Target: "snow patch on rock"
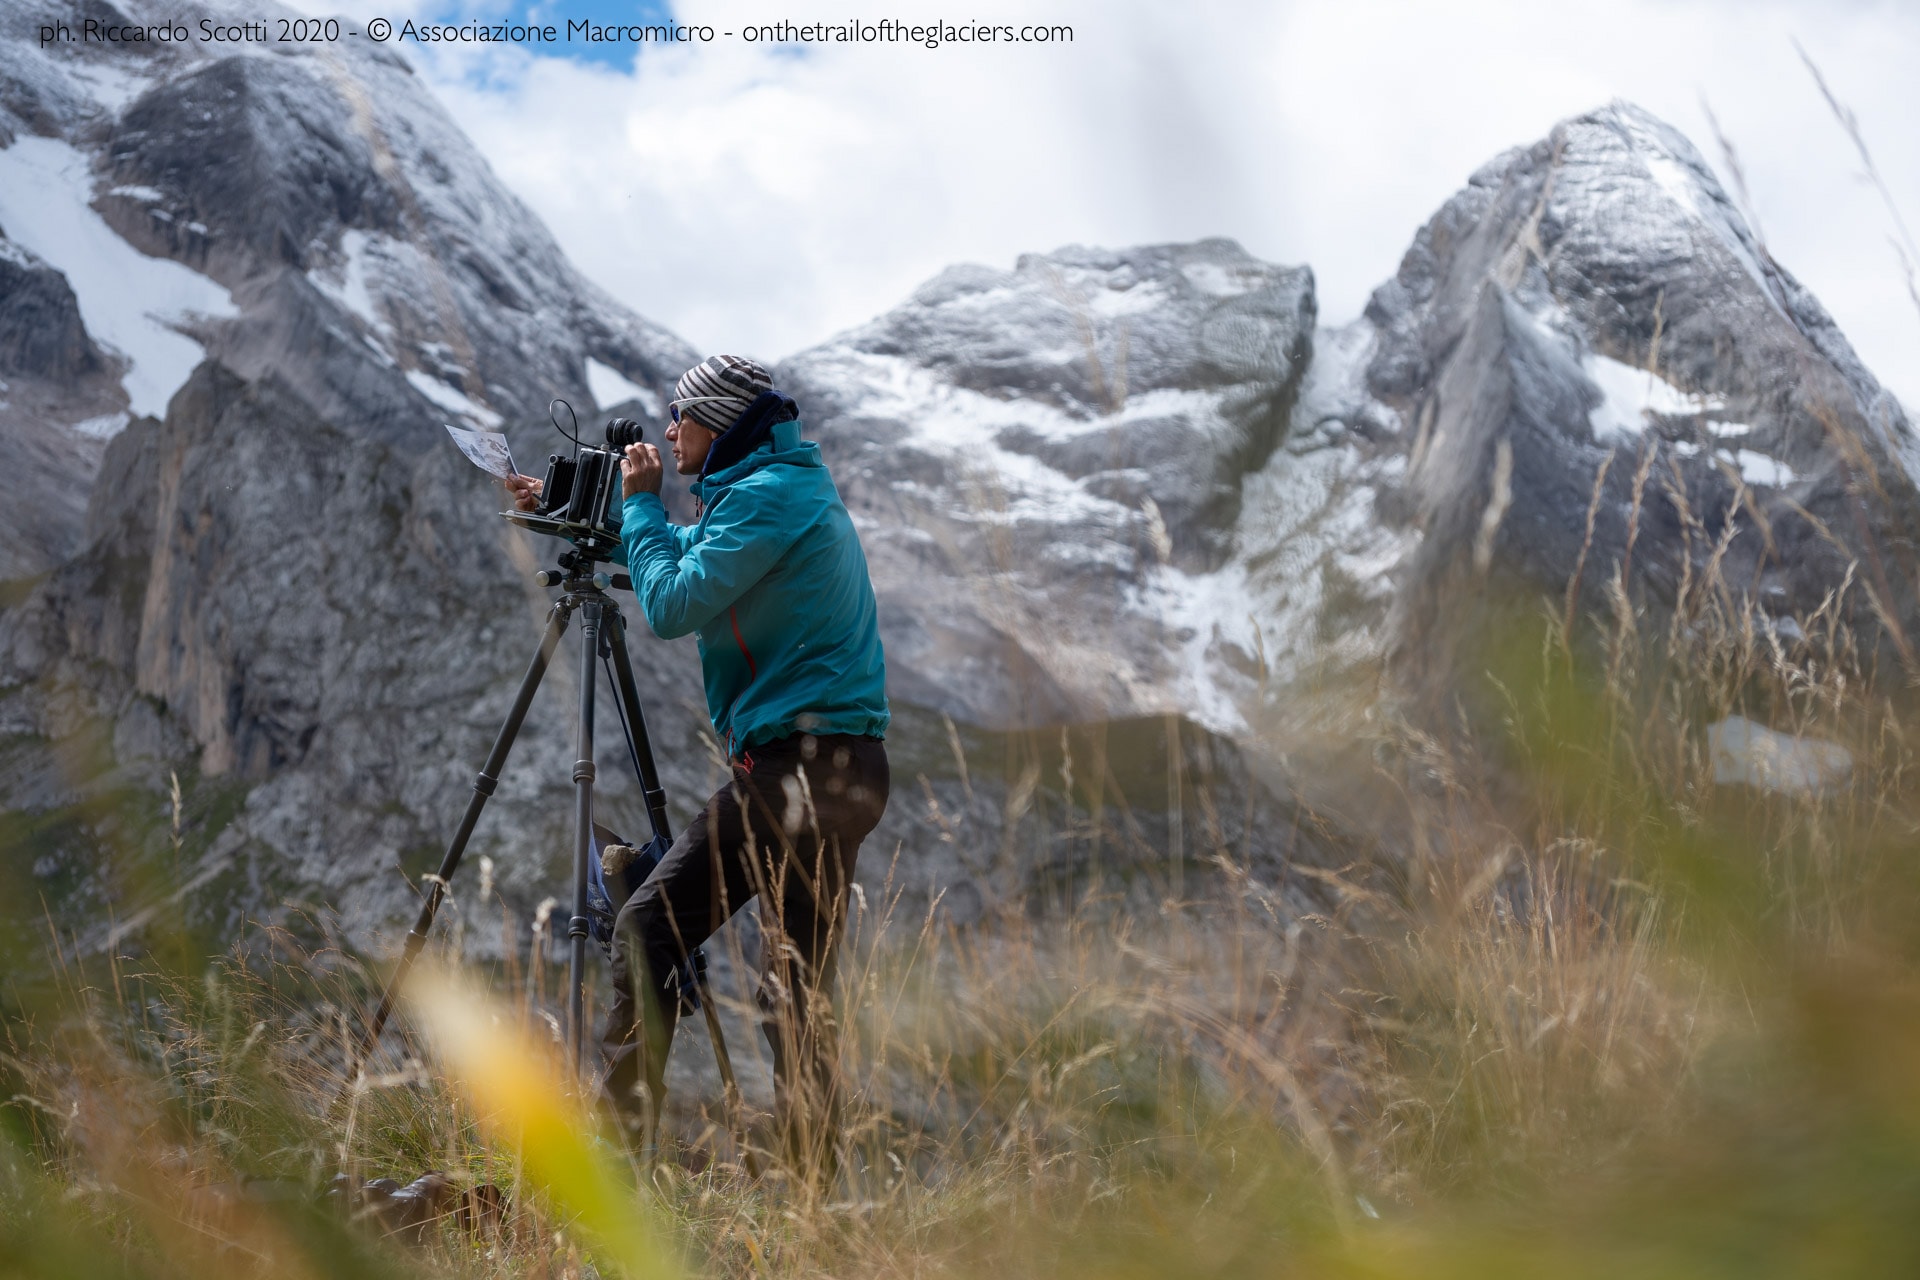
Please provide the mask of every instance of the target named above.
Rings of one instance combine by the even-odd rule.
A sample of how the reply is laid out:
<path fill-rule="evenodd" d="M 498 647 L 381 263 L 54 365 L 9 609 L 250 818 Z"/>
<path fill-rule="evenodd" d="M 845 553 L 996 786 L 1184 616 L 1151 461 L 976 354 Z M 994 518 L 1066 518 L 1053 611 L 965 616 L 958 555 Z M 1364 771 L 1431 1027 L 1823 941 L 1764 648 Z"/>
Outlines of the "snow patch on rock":
<path fill-rule="evenodd" d="M 975 500 L 965 515 L 988 523 L 1034 519 L 1052 521 L 1125 517 L 1129 510 L 1116 502 L 1090 494 L 1079 483 L 1032 456 L 1005 448 L 995 438 L 1004 427 L 1025 426 L 1042 432 L 1071 430 L 1074 420 L 1054 407 L 1030 401 L 1006 400 L 955 386 L 904 357 L 846 352 L 848 383 L 867 393 L 854 403 L 855 412 L 896 419 L 908 425 L 906 441 L 936 452 L 959 457 L 973 482 Z"/>
<path fill-rule="evenodd" d="M 22 137 L 0 154 L 0 223 L 12 239 L 66 275 L 90 334 L 130 361 L 124 384 L 133 413 L 162 416 L 170 398 L 204 357 L 204 348 L 177 327 L 197 317 L 232 317 L 239 313 L 226 289 L 177 262 L 147 257 L 122 240 L 90 206 L 91 180 L 87 158 L 69 144 L 50 138 Z"/>
<path fill-rule="evenodd" d="M 362 320 L 375 332 L 387 333 L 390 327 L 377 311 L 369 285 L 369 253 L 384 256 L 384 249 L 374 241 L 386 239 L 358 229 L 348 229 L 341 234 L 340 261 L 331 270 L 319 269 L 309 272 L 309 278 L 321 291 L 348 311 Z"/>
<path fill-rule="evenodd" d="M 407 370 L 406 379 L 415 389 L 438 406 L 487 428 L 499 427 L 503 419 L 500 414 L 479 404 L 463 393 L 422 370 Z"/>
<path fill-rule="evenodd" d="M 124 412 L 104 415 L 75 422 L 73 429 L 81 435 L 97 439 L 109 439 L 123 429 L 130 422 L 130 415 Z"/>
<path fill-rule="evenodd" d="M 1227 736 L 1248 731 L 1248 724 L 1242 709 L 1242 691 L 1231 688 L 1215 661 L 1217 648 L 1223 643 L 1237 647 L 1249 662 L 1262 649 L 1261 626 L 1254 616 L 1255 602 L 1244 565 L 1231 564 L 1216 573 L 1193 575 L 1169 566 L 1159 566 L 1129 602 L 1134 609 L 1158 619 L 1172 651 L 1173 687 L 1167 691 L 1172 703 L 1210 730 Z"/>
<path fill-rule="evenodd" d="M 151 79 L 106 62 L 94 62 L 70 68 L 69 76 L 93 101 L 106 111 L 116 115 L 151 85 Z"/>
<path fill-rule="evenodd" d="M 661 407 L 658 397 L 651 391 L 633 382 L 611 367 L 596 359 L 589 357 L 586 362 L 586 375 L 589 389 L 597 408 L 604 410 L 629 400 L 638 400 L 647 414 L 654 417 L 661 416 Z"/>
<path fill-rule="evenodd" d="M 1588 354 L 1582 362 L 1583 371 L 1601 392 L 1603 399 L 1588 415 L 1595 437 L 1605 440 L 1640 435 L 1647 427 L 1650 416 L 1691 416 L 1723 410 L 1724 404 L 1716 398 L 1697 396 L 1685 391 L 1649 370 L 1634 367 L 1600 354 Z"/>
<path fill-rule="evenodd" d="M 1733 459 L 1743 478 L 1749 485 L 1768 487 L 1783 487 L 1793 483 L 1797 478 L 1795 473 L 1787 464 L 1760 452 L 1745 448 L 1734 451 Z"/>
<path fill-rule="evenodd" d="M 1371 324 L 1361 321 L 1316 333 L 1315 352 L 1295 407 L 1286 445 L 1245 482 L 1243 507 L 1236 528 L 1234 557 L 1213 579 L 1210 590 L 1189 589 L 1187 601 L 1214 600 L 1211 616 L 1188 606 L 1184 612 L 1214 629 L 1207 642 L 1189 641 L 1189 663 L 1195 674 L 1191 696 L 1203 704 L 1248 706 L 1259 690 L 1240 659 L 1253 659 L 1269 688 L 1281 691 L 1316 662 L 1360 663 L 1380 656 L 1386 639 L 1385 620 L 1397 568 L 1419 543 L 1419 533 L 1380 521 L 1376 507 L 1382 490 L 1403 480 L 1407 468 L 1404 451 L 1365 444 L 1366 434 L 1394 433 L 1398 415 L 1369 395 L 1365 372 L 1378 347 L 1378 333 Z"/>

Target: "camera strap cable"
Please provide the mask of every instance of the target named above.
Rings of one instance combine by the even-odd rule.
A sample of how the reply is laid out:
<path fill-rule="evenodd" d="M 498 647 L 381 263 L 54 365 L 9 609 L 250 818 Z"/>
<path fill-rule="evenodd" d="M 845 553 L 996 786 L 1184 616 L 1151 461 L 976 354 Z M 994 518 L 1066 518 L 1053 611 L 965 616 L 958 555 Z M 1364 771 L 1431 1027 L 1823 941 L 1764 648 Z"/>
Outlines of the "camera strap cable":
<path fill-rule="evenodd" d="M 583 445 L 579 437 L 578 421 L 570 402 L 561 398 L 556 398 L 548 404 L 550 421 L 557 431 L 573 443 L 576 456 Z M 560 426 L 555 406 L 565 408 L 572 424 L 572 431 Z"/>

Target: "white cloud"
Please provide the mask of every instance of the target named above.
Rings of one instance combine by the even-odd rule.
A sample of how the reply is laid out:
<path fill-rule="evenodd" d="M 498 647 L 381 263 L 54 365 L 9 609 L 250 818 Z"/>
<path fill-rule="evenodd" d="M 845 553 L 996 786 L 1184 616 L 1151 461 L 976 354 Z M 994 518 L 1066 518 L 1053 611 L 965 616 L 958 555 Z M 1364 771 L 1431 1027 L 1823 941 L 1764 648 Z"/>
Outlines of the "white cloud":
<path fill-rule="evenodd" d="M 630 74 L 512 52 L 415 59 L 503 177 L 546 220 L 572 258 L 616 296 L 704 347 L 780 357 L 890 307 L 942 266 L 964 259 L 1008 266 L 1018 253 L 1074 242 L 1115 245 L 1229 234 L 1263 257 L 1314 266 L 1327 319 L 1350 318 L 1394 268 L 1416 227 L 1485 159 L 1543 135 L 1556 120 L 1622 95 L 1670 119 L 1719 161 L 1701 101 L 1709 102 L 1741 153 L 1760 220 L 1776 256 L 1821 295 L 1883 381 L 1920 406 L 1920 321 L 1887 241 L 1890 223 L 1792 47 L 1800 38 L 1859 116 L 1909 220 L 1919 227 L 1920 16 L 1897 4 L 1633 0 L 1463 0 L 1447 5 L 1361 0 L 1175 6 L 1116 2 L 1034 6 L 989 2 L 964 7 L 970 20 L 1072 23 L 1074 42 L 1054 47 L 817 47 L 798 57 L 734 41 L 648 50 Z M 688 0 L 677 15 L 724 30 L 802 13 L 767 6 Z M 894 16 L 938 15 L 941 5 L 888 4 Z"/>

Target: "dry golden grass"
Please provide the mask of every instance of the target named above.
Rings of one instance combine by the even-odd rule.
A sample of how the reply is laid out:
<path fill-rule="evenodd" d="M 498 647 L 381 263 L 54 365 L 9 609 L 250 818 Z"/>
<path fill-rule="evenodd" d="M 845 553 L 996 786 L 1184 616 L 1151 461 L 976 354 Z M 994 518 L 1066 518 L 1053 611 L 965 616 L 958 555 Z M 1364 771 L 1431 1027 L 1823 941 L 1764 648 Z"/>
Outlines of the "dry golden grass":
<path fill-rule="evenodd" d="M 1397 725 L 1342 755 L 1372 761 L 1373 777 L 1340 793 L 1375 802 L 1349 867 L 1290 869 L 1324 906 L 1303 914 L 1220 848 L 1202 849 L 1184 898 L 1090 893 L 1058 913 L 1009 913 L 960 930 L 935 915 L 867 927 L 843 974 L 844 1069 L 852 1100 L 844 1171 L 822 1194 L 778 1174 L 748 1179 L 729 1136 L 681 1109 L 679 1157 L 642 1171 L 572 1106 L 550 1058 L 554 974 L 534 959 L 484 997 L 451 976 L 421 987 L 410 1024 L 367 1087 L 338 1108 L 342 1001 L 365 993 L 354 966 L 267 932 L 206 974 L 67 973 L 64 998 L 11 1022 L 17 1146 L 4 1173 L 6 1274 L 271 1275 L 1096 1275 L 1771 1274 L 1886 1274 L 1920 1249 L 1909 1198 L 1920 1172 L 1920 980 L 1914 966 L 1911 772 L 1900 712 L 1858 680 L 1844 631 L 1816 616 L 1793 651 L 1731 611 L 1709 580 L 1682 597 L 1692 614 L 1650 643 L 1623 610 L 1588 678 L 1551 621 L 1497 660 L 1510 736 L 1478 756 Z M 513 1208 L 502 1228 L 471 1237 L 450 1226 L 405 1244 L 314 1202 L 332 1172 L 410 1174 L 431 1167 L 508 1188 Z M 1715 785 L 1703 726 L 1739 710 L 1850 748 L 1856 767 L 1845 787 L 1783 796 Z"/>
<path fill-rule="evenodd" d="M 462 974 L 454 946 L 363 1085 L 341 1097 L 345 1042 L 370 983 L 353 959 L 262 929 L 206 971 L 71 968 L 7 1019 L 10 1140 L 0 1174 L 0 1275 L 276 1275 L 1280 1275 L 1893 1273 L 1920 1254 L 1910 1189 L 1920 1184 L 1920 986 L 1909 713 L 1874 684 L 1845 621 L 1855 574 L 1793 632 L 1764 625 L 1721 572 L 1728 534 L 1684 518 L 1695 551 L 1674 611 L 1656 623 L 1614 567 L 1608 626 L 1574 635 L 1560 600 L 1487 627 L 1480 644 L 1498 731 L 1444 743 L 1373 702 L 1365 716 L 1297 717 L 1278 739 L 1350 860 L 1262 880 L 1200 820 L 1181 830 L 1188 871 L 1103 884 L 1045 910 L 1009 909 L 968 927 L 865 899 L 841 984 L 849 1152 L 833 1185 L 747 1175 L 722 1110 L 678 1103 L 672 1158 L 645 1169 L 601 1133 L 552 1060 L 558 982 L 544 920 L 523 958 Z M 473 1236 L 448 1223 L 417 1241 L 381 1235 L 377 1219 L 323 1202 L 328 1180 L 428 1170 L 507 1189 L 510 1212 Z M 1718 784 L 1707 726 L 1737 714 L 1852 753 L 1846 781 L 1777 793 Z M 1643 459 L 1634 492 L 1668 483 Z"/>

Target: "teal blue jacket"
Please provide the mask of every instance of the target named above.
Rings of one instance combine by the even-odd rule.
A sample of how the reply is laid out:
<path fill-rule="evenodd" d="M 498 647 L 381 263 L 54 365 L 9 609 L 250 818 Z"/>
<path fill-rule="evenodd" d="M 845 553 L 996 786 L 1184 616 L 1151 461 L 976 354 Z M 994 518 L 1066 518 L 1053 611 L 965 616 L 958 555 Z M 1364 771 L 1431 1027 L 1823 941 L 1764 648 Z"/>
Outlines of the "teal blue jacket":
<path fill-rule="evenodd" d="M 852 522 L 814 443 L 801 440 L 798 420 L 775 425 L 770 439 L 733 466 L 695 483 L 703 514 L 692 527 L 671 525 L 658 494 L 640 493 L 624 499 L 621 539 L 635 594 L 650 628 L 663 639 L 696 633 L 711 720 L 730 756 L 798 731 L 884 736 L 890 720 L 876 604 L 867 564 Z"/>

